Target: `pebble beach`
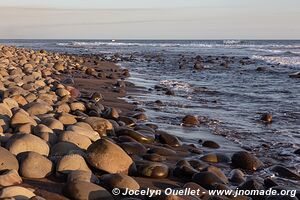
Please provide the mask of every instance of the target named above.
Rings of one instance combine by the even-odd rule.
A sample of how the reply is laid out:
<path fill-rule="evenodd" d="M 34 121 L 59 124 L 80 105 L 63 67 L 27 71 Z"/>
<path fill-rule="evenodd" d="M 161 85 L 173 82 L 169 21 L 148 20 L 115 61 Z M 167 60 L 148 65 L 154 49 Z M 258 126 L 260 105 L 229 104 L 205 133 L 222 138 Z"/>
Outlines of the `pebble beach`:
<path fill-rule="evenodd" d="M 284 200 L 300 198 L 300 176 L 297 171 L 258 155 L 254 152 L 237 147 L 229 151 L 222 150 L 223 144 L 210 138 L 203 138 L 197 142 L 178 137 L 156 124 L 149 121 L 144 109 L 123 99 L 127 94 L 142 93 L 143 89 L 128 81 L 130 70 L 121 67 L 115 63 L 92 55 L 74 55 L 0 45 L 0 195 L 0 199 L 62 200 L 67 199 L 86 200 L 90 199 L 99 200 L 119 199 L 136 200 L 152 199 L 165 200 L 227 200 L 231 199 L 242 200 Z M 221 195 L 217 196 L 207 194 L 209 190 L 237 190 L 266 190 L 271 189 L 279 192 L 283 190 L 294 190 L 294 196 L 288 195 Z M 186 128 L 198 127 L 202 122 L 197 116 L 190 114 L 181 117 L 180 123 Z M 194 190 L 202 192 L 195 194 L 163 194 L 170 188 L 175 191 L 182 190 Z M 135 191 L 150 190 L 161 190 L 163 193 L 150 195 L 150 191 L 146 194 L 136 193 L 129 195 L 128 190 Z M 264 115 L 260 120 L 264 123 L 271 123 L 272 116 Z M 204 68 L 199 64 L 194 66 L 196 70 Z M 116 188 L 125 195 L 114 193 Z M 299 148 L 292 155 L 299 156 Z"/>

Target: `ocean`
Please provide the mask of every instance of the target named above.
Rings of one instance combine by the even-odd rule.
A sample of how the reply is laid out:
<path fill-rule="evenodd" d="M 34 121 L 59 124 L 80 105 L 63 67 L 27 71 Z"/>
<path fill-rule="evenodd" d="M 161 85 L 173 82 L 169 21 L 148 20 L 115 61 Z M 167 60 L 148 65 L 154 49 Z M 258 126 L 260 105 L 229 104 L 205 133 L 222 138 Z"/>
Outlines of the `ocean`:
<path fill-rule="evenodd" d="M 128 80 L 144 88 L 145 92 L 138 94 L 129 94 L 126 100 L 137 104 L 146 110 L 149 120 L 158 124 L 171 133 L 186 139 L 195 141 L 209 138 L 219 141 L 228 151 L 232 148 L 243 148 L 248 150 L 257 151 L 267 157 L 285 162 L 289 166 L 300 169 L 300 158 L 293 154 L 294 150 L 300 147 L 300 78 L 290 78 L 289 74 L 300 71 L 300 41 L 252 40 L 182 40 L 178 41 L 172 40 L 163 41 L 157 40 L 119 40 L 115 41 L 101 40 L 0 40 L 0 43 L 22 47 L 74 54 L 98 54 L 110 60 L 117 54 L 123 58 L 117 63 L 122 67 L 128 68 L 132 74 Z M 198 115 L 202 122 L 201 126 L 196 128 L 186 128 L 181 126 L 181 119 L 188 114 Z M 203 70 L 193 70 L 196 56 L 201 56 L 205 61 Z M 260 116 L 265 113 L 272 113 L 274 122 L 270 124 L 261 123 Z M 175 95 L 170 96 L 156 90 L 157 86 L 166 86 L 173 90 Z M 155 100 L 161 100 L 163 105 L 156 105 Z"/>

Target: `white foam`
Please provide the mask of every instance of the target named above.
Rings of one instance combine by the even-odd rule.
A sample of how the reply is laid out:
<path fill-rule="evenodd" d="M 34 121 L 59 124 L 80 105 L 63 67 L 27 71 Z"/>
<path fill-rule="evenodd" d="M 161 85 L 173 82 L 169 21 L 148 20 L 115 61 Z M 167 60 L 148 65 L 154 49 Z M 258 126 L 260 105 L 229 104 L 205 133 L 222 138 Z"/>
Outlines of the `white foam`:
<path fill-rule="evenodd" d="M 160 84 L 165 86 L 174 90 L 181 91 L 189 92 L 191 89 L 191 85 L 185 82 L 172 80 L 163 80 L 159 82 L 161 83 Z"/>
<path fill-rule="evenodd" d="M 291 57 L 274 56 L 263 56 L 255 55 L 251 57 L 254 59 L 261 60 L 271 64 L 277 64 L 293 66 L 300 66 L 300 58 L 299 56 Z"/>

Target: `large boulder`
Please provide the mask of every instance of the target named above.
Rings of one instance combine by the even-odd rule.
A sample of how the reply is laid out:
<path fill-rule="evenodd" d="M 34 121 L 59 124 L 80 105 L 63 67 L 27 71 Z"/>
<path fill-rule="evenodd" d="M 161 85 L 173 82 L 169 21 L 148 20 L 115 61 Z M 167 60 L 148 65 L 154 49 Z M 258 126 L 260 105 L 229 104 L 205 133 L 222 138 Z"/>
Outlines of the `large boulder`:
<path fill-rule="evenodd" d="M 69 131 L 72 131 L 78 134 L 79 134 L 83 135 L 87 137 L 92 141 L 96 141 L 101 138 L 100 137 L 100 136 L 98 132 L 94 131 L 90 125 L 82 122 L 80 124 L 78 123 L 75 124 L 67 127 L 68 132 Z"/>
<path fill-rule="evenodd" d="M 131 177 L 127 175 L 123 174 L 104 174 L 106 175 L 102 175 L 99 180 L 100 180 L 100 184 L 111 190 L 115 188 L 117 188 L 123 190 L 129 189 L 130 190 L 138 190 L 140 189 L 140 185 Z"/>
<path fill-rule="evenodd" d="M 94 167 L 100 170 L 110 173 L 127 173 L 129 169 L 133 162 L 132 160 L 122 148 L 108 140 L 109 139 L 101 139 L 97 141 L 90 145 L 87 151 L 87 161 Z"/>
<path fill-rule="evenodd" d="M 58 141 L 67 142 L 69 142 L 74 144 L 83 149 L 87 149 L 91 144 L 91 140 L 87 137 L 85 136 L 72 131 L 66 131 L 59 135 L 59 137 Z"/>
<path fill-rule="evenodd" d="M 30 134 L 15 134 L 9 139 L 6 145 L 6 149 L 7 149 L 12 153 L 15 155 L 17 155 L 20 153 L 28 151 L 33 151 L 38 153 L 42 155 L 48 156 L 50 150 L 48 145 L 45 141 L 38 137 L 34 135 Z"/>
<path fill-rule="evenodd" d="M 51 161 L 38 153 L 34 152 L 23 152 L 25 153 L 21 153 L 17 156 L 20 163 L 20 169 L 19 171 L 22 177 L 31 178 L 43 178 L 51 174 L 53 167 L 53 165 Z"/>
<path fill-rule="evenodd" d="M 36 121 L 31 117 L 29 115 L 26 111 L 22 109 L 18 109 L 12 117 L 11 120 L 11 126 L 14 128 L 21 125 L 26 124 L 32 124 L 33 126 L 37 125 Z"/>

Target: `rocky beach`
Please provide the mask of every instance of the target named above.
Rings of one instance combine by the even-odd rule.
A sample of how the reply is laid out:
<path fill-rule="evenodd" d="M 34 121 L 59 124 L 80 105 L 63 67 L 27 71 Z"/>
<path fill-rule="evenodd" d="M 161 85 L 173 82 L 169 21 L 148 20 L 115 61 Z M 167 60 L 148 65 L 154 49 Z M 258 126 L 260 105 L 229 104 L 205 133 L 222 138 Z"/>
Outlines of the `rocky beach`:
<path fill-rule="evenodd" d="M 279 200 L 300 199 L 300 176 L 296 169 L 288 166 L 266 153 L 270 147 L 261 145 L 264 151 L 236 146 L 207 137 L 199 140 L 176 136 L 169 130 L 149 121 L 145 109 L 136 102 L 130 103 L 123 99 L 129 95 L 142 94 L 147 90 L 128 81 L 131 71 L 116 64 L 120 57 L 109 58 L 97 55 L 77 55 L 58 53 L 45 50 L 35 50 L 4 45 L 0 45 L 0 170 L 0 199 L 62 200 L 67 199 L 85 200 L 89 199 L 100 200 L 112 199 L 137 200 L 151 199 L 166 200 L 226 200 L 230 199 L 243 200 Z M 294 196 L 288 195 L 209 195 L 208 190 L 256 190 L 293 191 Z M 209 121 L 190 113 L 180 117 L 179 123 L 188 131 Z M 215 62 L 225 69 L 235 61 L 227 57 L 205 57 L 206 61 Z M 163 193 L 149 196 L 150 191 L 146 194 L 134 193 L 136 195 L 114 195 L 116 187 L 121 193 L 128 194 L 128 190 L 134 191 L 149 190 L 158 190 Z M 171 188 L 175 191 L 197 190 L 202 192 L 192 195 L 175 193 L 167 195 L 162 192 Z M 259 123 L 266 125 L 272 123 L 272 114 L 266 113 L 259 118 Z M 153 90 L 162 91 L 164 95 L 173 96 L 175 91 L 165 87 L 157 86 Z M 193 66 L 195 71 L 205 69 L 202 58 L 198 57 Z M 237 61 L 241 65 L 247 65 L 248 57 Z M 289 153 L 294 157 L 299 157 L 299 149 Z M 186 61 L 183 57 L 179 65 L 183 68 Z M 165 103 L 157 100 L 154 105 L 161 105 Z M 257 72 L 266 68 L 257 68 Z"/>

